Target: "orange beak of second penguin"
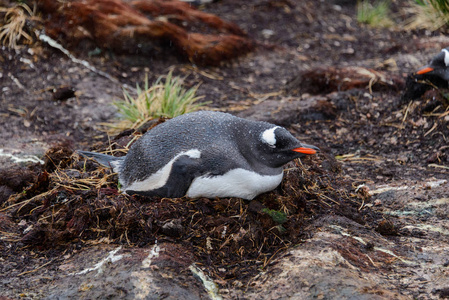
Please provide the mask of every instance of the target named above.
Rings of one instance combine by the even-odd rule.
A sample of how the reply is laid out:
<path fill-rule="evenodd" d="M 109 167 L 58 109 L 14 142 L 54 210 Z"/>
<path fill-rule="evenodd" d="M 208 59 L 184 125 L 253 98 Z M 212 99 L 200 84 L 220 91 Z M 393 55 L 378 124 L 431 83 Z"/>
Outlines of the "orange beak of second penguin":
<path fill-rule="evenodd" d="M 303 147 L 298 147 L 300 148 L 295 148 L 291 150 L 293 151 L 305 154 L 316 154 L 317 151 L 315 149 Z"/>
<path fill-rule="evenodd" d="M 426 67 L 416 72 L 416 74 L 420 75 L 433 71 L 434 69 L 430 67 Z"/>

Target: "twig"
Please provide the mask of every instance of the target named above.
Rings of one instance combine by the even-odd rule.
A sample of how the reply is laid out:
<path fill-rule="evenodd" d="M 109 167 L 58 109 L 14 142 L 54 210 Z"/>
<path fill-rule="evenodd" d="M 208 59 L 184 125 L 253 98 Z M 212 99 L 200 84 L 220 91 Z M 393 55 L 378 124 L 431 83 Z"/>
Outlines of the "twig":
<path fill-rule="evenodd" d="M 34 200 L 39 197 L 44 197 L 50 194 L 56 190 L 58 188 L 53 188 L 53 189 L 44 193 L 37 195 L 30 199 L 25 200 L 11 205 L 7 207 L 0 210 L 0 212 L 2 212 L 8 210 L 13 207 L 23 204 L 22 206 L 18 211 L 24 206 L 30 202 Z"/>
<path fill-rule="evenodd" d="M 438 125 L 438 124 L 436 121 L 433 126 L 429 131 L 424 134 L 424 138 L 425 137 L 433 131 Z"/>
<path fill-rule="evenodd" d="M 33 270 L 23 272 L 17 275 L 17 276 L 21 276 L 27 274 L 35 272 L 49 264 L 54 261 L 54 260 L 55 259 L 51 260 L 48 262 L 38 267 Z"/>
<path fill-rule="evenodd" d="M 192 70 L 192 71 L 201 75 L 207 78 L 215 80 L 224 80 L 224 77 L 215 73 L 213 75 L 211 71 L 207 72 L 196 67 L 192 66 L 187 66 L 186 69 L 188 70 Z"/>
<path fill-rule="evenodd" d="M 358 210 L 359 211 L 361 211 L 365 204 L 364 199 L 362 199 L 362 203 Z"/>
<path fill-rule="evenodd" d="M 365 255 L 370 261 L 374 267 L 378 267 L 377 266 L 368 254 L 365 254 Z"/>
<path fill-rule="evenodd" d="M 441 168 L 445 169 L 449 169 L 449 167 L 447 166 L 440 165 L 436 164 L 429 164 L 428 167 Z"/>
<path fill-rule="evenodd" d="M 267 261 L 266 259 L 263 263 L 263 268 L 264 268 L 269 264 L 279 251 L 288 249 L 288 246 L 284 244 L 285 246 L 285 248 L 280 248 L 276 250 L 274 254 L 269 257 Z"/>
<path fill-rule="evenodd" d="M 323 194 L 319 194 L 318 196 L 323 197 L 333 202 L 338 205 L 340 205 L 340 203 L 338 203 L 338 202 Z"/>
<path fill-rule="evenodd" d="M 10 73 L 6 74 L 9 76 L 7 77 L 11 77 L 10 78 L 20 89 L 25 90 L 25 88 L 15 76 Z"/>
<path fill-rule="evenodd" d="M 38 38 L 42 41 L 46 43 L 50 46 L 59 50 L 62 52 L 74 62 L 83 66 L 93 72 L 103 77 L 104 77 L 113 82 L 120 85 L 123 89 L 124 88 L 131 90 L 135 92 L 134 88 L 127 85 L 128 84 L 123 84 L 117 79 L 113 77 L 107 73 L 100 70 L 89 64 L 87 61 L 78 59 L 60 44 L 56 41 L 48 36 L 36 30 L 35 33 Z"/>
<path fill-rule="evenodd" d="M 400 129 L 403 129 L 404 127 L 403 125 L 408 115 L 408 114 L 411 104 L 414 102 L 412 101 L 411 100 L 407 106 L 404 116 L 402 120 L 401 127 Z"/>
<path fill-rule="evenodd" d="M 399 129 L 403 129 L 402 124 L 400 125 L 395 124 L 391 123 L 383 123 L 379 125 L 381 126 L 390 127 L 394 127 Z"/>

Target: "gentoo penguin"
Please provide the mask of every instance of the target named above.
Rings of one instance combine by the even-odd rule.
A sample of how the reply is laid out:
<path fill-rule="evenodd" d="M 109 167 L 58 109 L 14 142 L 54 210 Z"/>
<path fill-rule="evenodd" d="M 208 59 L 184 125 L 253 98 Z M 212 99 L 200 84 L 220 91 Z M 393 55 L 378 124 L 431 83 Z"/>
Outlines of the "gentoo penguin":
<path fill-rule="evenodd" d="M 179 197 L 186 196 L 191 198 L 204 197 L 210 198 L 221 197 L 235 197 L 251 199 L 260 194 L 276 188 L 283 178 L 283 165 L 296 158 L 316 153 L 317 147 L 300 143 L 287 129 L 265 122 L 246 120 L 227 113 L 207 111 L 200 111 L 182 115 L 167 121 L 151 129 L 132 145 L 125 157 L 117 157 L 93 152 L 79 151 L 83 156 L 94 159 L 103 165 L 112 167 L 113 171 L 118 173 L 122 191 L 128 194 L 155 195 L 163 197 Z"/>
<path fill-rule="evenodd" d="M 416 72 L 416 74 L 421 75 L 428 75 L 438 77 L 445 80 L 445 81 L 449 81 L 449 46 L 448 48 L 442 49 L 441 52 L 432 59 L 429 64 L 426 65 L 422 68 Z"/>
<path fill-rule="evenodd" d="M 449 47 L 441 50 L 440 53 L 433 57 L 429 63 L 417 71 L 408 75 L 405 84 L 405 88 L 402 96 L 401 97 L 402 102 L 408 102 L 412 100 L 420 98 L 427 91 L 433 88 L 448 88 L 449 80 Z"/>

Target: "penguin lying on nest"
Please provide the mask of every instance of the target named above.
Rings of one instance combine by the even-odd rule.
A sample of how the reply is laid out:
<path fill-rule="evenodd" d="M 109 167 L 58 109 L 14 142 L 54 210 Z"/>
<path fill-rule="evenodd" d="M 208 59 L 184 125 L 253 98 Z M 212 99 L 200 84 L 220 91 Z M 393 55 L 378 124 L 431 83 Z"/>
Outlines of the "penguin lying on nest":
<path fill-rule="evenodd" d="M 440 88 L 447 89 L 449 82 L 449 47 L 443 49 L 435 56 L 431 60 L 428 64 L 424 66 L 414 73 L 408 75 L 404 92 L 402 96 L 402 102 L 407 102 L 419 98 L 429 90 L 433 88 Z"/>
<path fill-rule="evenodd" d="M 274 189 L 279 185 L 283 177 L 283 165 L 296 158 L 315 153 L 319 149 L 315 146 L 303 144 L 284 128 L 265 122 L 246 120 L 227 113 L 207 111 L 200 111 L 179 116 L 154 127 L 133 144 L 125 157 L 119 157 L 84 151 L 77 151 L 84 156 L 94 159 L 102 165 L 112 167 L 113 171 L 118 173 L 122 190 L 128 194 L 168 197 L 172 198 L 185 196 L 193 198 L 202 197 L 212 198 L 217 197 L 237 197 L 250 200 L 260 194 Z"/>

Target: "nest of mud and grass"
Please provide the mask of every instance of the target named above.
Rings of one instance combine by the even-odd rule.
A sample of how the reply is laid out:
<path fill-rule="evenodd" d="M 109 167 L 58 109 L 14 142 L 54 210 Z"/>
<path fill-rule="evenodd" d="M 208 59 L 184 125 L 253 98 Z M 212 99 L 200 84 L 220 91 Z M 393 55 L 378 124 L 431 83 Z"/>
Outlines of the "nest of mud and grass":
<path fill-rule="evenodd" d="M 91 244 L 106 243 L 122 244 L 132 247 L 142 247 L 165 241 L 180 244 L 193 252 L 197 261 L 210 270 L 210 274 L 225 280 L 249 280 L 275 257 L 290 247 L 300 243 L 310 236 L 313 230 L 311 221 L 324 214 L 342 215 L 364 225 L 375 226 L 373 222 L 375 215 L 363 205 L 370 201 L 368 191 L 362 188 L 356 189 L 357 182 L 342 175 L 339 163 L 332 157 L 322 154 L 291 162 L 286 166 L 284 179 L 280 187 L 273 191 L 259 196 L 255 200 L 247 201 L 237 198 L 209 199 L 165 198 L 121 195 L 117 186 L 117 175 L 92 161 L 83 159 L 66 144 L 56 145 L 47 152 L 45 164 L 27 169 L 13 169 L 4 174 L 1 186 L 11 185 L 12 194 L 1 204 L 0 215 L 11 219 L 10 226 L 1 230 L 8 231 L 17 251 L 27 249 L 50 256 L 68 252 Z M 128 132 L 113 140 L 109 149 L 117 152 L 142 133 Z M 0 252 L 12 250 L 0 245 Z M 224 275 L 219 270 L 227 269 Z"/>

